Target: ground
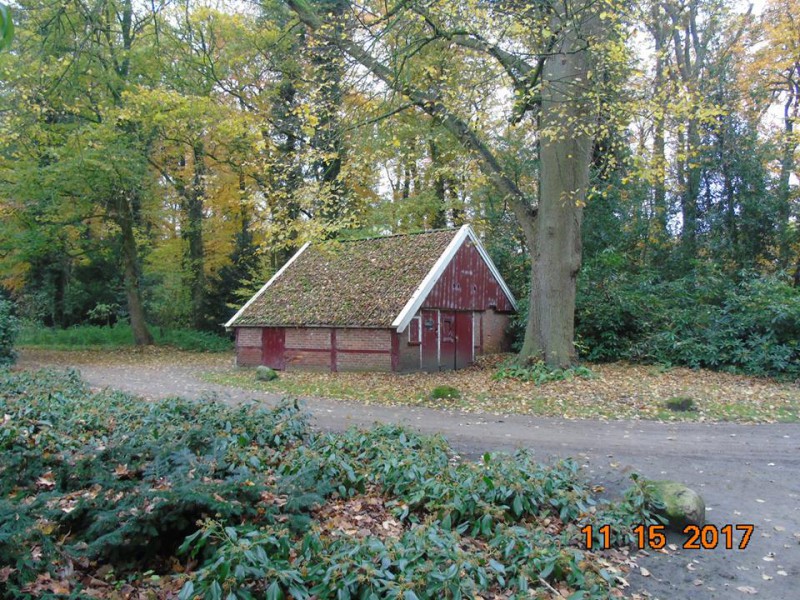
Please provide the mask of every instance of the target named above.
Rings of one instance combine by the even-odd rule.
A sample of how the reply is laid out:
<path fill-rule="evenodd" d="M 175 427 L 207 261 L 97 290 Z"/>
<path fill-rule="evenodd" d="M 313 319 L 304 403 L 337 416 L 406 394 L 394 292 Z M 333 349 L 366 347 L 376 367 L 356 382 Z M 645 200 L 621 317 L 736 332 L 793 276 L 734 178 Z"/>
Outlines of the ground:
<path fill-rule="evenodd" d="M 352 425 L 369 425 L 376 421 L 399 423 L 426 433 L 441 432 L 464 457 L 476 457 L 487 451 L 529 447 L 544 461 L 556 456 L 573 456 L 581 462 L 589 478 L 612 496 L 623 490 L 632 471 L 652 479 L 675 479 L 701 492 L 708 507 L 708 521 L 716 525 L 754 523 L 753 538 L 746 549 L 683 550 L 684 537 L 676 534 L 669 539 L 675 547 L 662 556 L 644 555 L 639 558 L 641 569 L 629 578 L 631 593 L 648 593 L 655 598 L 727 599 L 754 595 L 775 600 L 797 598 L 796 583 L 800 570 L 800 423 L 763 423 L 759 424 L 568 419 L 497 412 L 487 413 L 435 409 L 425 406 L 393 406 L 318 398 L 306 398 L 316 426 L 337 431 Z M 229 373 L 231 355 L 195 355 L 159 350 L 140 353 L 114 353 L 23 351 L 20 366 L 76 366 L 93 386 L 121 389 L 148 398 L 172 396 L 201 397 L 210 394 L 230 403 L 253 399 L 272 405 L 280 398 L 278 394 L 213 383 L 201 380 L 201 373 Z M 777 386 L 766 381 L 753 380 L 751 395 L 756 399 L 775 393 L 797 395 L 799 391 L 795 384 Z M 635 382 L 638 374 L 634 370 L 629 377 Z"/>

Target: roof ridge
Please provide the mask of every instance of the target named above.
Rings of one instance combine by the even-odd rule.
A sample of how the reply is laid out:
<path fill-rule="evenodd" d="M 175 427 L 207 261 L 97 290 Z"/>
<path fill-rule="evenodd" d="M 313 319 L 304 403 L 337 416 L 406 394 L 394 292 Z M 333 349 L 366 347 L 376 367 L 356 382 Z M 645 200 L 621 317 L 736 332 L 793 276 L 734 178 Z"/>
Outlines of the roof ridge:
<path fill-rule="evenodd" d="M 448 232 L 458 232 L 461 228 L 440 228 L 434 229 L 407 232 L 384 235 L 378 235 L 344 239 L 338 239 L 334 238 L 329 240 L 325 240 L 318 243 L 334 242 L 341 243 L 368 241 L 382 239 L 387 239 L 406 236 L 412 236 Z"/>

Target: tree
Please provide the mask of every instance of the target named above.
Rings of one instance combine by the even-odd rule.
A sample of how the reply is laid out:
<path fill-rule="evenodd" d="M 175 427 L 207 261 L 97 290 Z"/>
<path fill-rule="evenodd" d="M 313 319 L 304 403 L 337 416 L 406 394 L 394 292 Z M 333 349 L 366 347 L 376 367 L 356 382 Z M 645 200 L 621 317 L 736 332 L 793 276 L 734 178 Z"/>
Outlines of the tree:
<path fill-rule="evenodd" d="M 796 0 L 771 0 L 767 5 L 763 18 L 763 44 L 756 54 L 754 62 L 755 80 L 769 92 L 771 101 L 781 106 L 782 130 L 777 137 L 779 152 L 779 165 L 777 194 L 780 211 L 781 230 L 779 244 L 779 260 L 782 268 L 789 267 L 794 246 L 800 239 L 796 222 L 798 197 L 796 186 L 792 187 L 792 177 L 798 177 L 798 166 L 797 152 L 800 147 L 800 132 L 797 125 L 800 120 L 800 25 L 797 18 L 800 5 Z M 800 285 L 800 252 L 797 253 L 794 280 Z"/>
<path fill-rule="evenodd" d="M 542 359 L 555 368 L 567 366 L 577 358 L 573 343 L 575 287 L 581 260 L 580 229 L 587 188 L 600 78 L 594 69 L 607 62 L 603 57 L 605 45 L 600 33 L 615 30 L 611 11 L 601 14 L 597 2 L 545 3 L 533 6 L 503 3 L 493 17 L 505 11 L 518 21 L 517 31 L 528 38 L 525 43 L 536 46 L 537 62 L 530 64 L 519 55 L 489 41 L 466 23 L 457 22 L 456 10 L 447 12 L 447 5 L 402 2 L 383 14 L 377 7 L 368 16 L 379 27 L 365 27 L 375 41 L 385 43 L 385 35 L 400 19 L 405 30 L 422 21 L 424 29 L 403 55 L 386 55 L 383 60 L 349 37 L 325 32 L 329 27 L 305 0 L 286 0 L 305 26 L 330 40 L 383 83 L 436 120 L 476 156 L 483 171 L 509 203 L 525 235 L 532 258 L 530 312 L 520 359 Z M 443 102 L 443 96 L 418 87 L 402 72 L 402 65 L 413 58 L 420 46 L 437 40 L 452 43 L 464 49 L 492 57 L 502 66 L 519 96 L 517 121 L 529 110 L 536 113 L 540 130 L 540 151 L 541 168 L 537 202 L 532 193 L 522 191 L 503 168 L 494 150 L 465 119 Z M 455 20 L 454 27 L 442 25 Z M 401 66 L 393 70 L 388 64 Z"/>
<path fill-rule="evenodd" d="M 14 35 L 14 26 L 9 7 L 3 4 L 0 4 L 0 51 L 10 46 L 12 40 Z"/>
<path fill-rule="evenodd" d="M 147 189 L 142 179 L 150 142 L 123 115 L 123 95 L 131 77 L 144 78 L 147 58 L 137 52 L 141 39 L 145 44 L 148 37 L 145 33 L 153 18 L 149 10 L 138 14 L 131 0 L 104 0 L 100 5 L 89 7 L 78 1 L 55 6 L 30 1 L 20 36 L 20 51 L 10 58 L 17 72 L 8 101 L 16 104 L 23 110 L 16 116 L 15 130 L 25 133 L 7 141 L 5 156 L 16 200 L 24 202 L 27 193 L 39 194 L 69 214 L 73 205 L 84 207 L 83 217 L 103 219 L 116 234 L 129 316 L 136 344 L 151 344 L 153 339 L 147 328 L 141 290 L 137 229 L 141 224 Z M 43 180 L 51 183 L 47 190 L 42 187 Z"/>

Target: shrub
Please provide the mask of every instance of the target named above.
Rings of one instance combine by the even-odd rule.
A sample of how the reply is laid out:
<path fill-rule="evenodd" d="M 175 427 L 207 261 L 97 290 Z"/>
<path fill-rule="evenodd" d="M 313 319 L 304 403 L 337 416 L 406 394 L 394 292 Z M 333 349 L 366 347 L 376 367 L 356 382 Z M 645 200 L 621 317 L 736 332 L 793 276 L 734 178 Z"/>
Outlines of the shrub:
<path fill-rule="evenodd" d="M 565 369 L 555 368 L 550 367 L 541 361 L 535 361 L 531 363 L 519 365 L 512 362 L 502 365 L 492 378 L 497 380 L 508 379 L 513 379 L 532 382 L 536 385 L 540 385 L 546 383 L 554 381 L 568 380 L 576 377 L 591 378 L 595 375 L 590 369 L 584 366 L 576 366 Z"/>
<path fill-rule="evenodd" d="M 133 346 L 133 336 L 129 323 L 118 323 L 112 326 L 81 325 L 65 329 L 55 329 L 28 325 L 22 329 L 18 345 L 64 349 L 93 348 L 113 349 Z M 169 346 L 182 350 L 194 352 L 226 352 L 232 348 L 232 341 L 226 337 L 208 332 L 189 330 L 180 330 L 151 327 L 155 343 L 162 346 Z"/>
<path fill-rule="evenodd" d="M 581 279 L 578 296 L 576 331 L 587 359 L 594 361 L 628 360 L 724 370 L 763 376 L 800 377 L 800 291 L 774 276 L 758 276 L 742 272 L 737 281 L 708 268 L 699 269 L 676 280 L 666 281 L 649 272 L 631 273 L 608 268 L 600 262 L 588 266 Z"/>
<path fill-rule="evenodd" d="M 14 346 L 19 330 L 19 323 L 17 318 L 13 312 L 13 306 L 11 302 L 0 296 L 0 366 L 4 365 L 13 364 L 16 358 L 16 354 L 14 350 Z"/>
<path fill-rule="evenodd" d="M 456 399 L 460 398 L 460 391 L 454 387 L 447 385 L 442 385 L 434 388 L 431 392 L 431 399 Z"/>
<path fill-rule="evenodd" d="M 271 368 L 261 365 L 256 368 L 256 379 L 259 381 L 272 381 L 278 378 L 278 373 Z"/>
<path fill-rule="evenodd" d="M 502 593 L 521 596 L 545 582 L 588 600 L 606 598 L 617 583 L 597 557 L 580 549 L 581 529 L 587 523 L 610 523 L 618 544 L 629 543 L 632 525 L 648 518 L 647 507 L 635 493 L 615 507 L 597 502 L 574 461 L 566 460 L 547 466 L 536 463 L 530 453 L 486 454 L 480 462 L 459 461 L 441 436 L 422 436 L 392 425 L 333 434 L 311 433 L 305 415 L 290 401 L 269 412 L 255 405 L 233 407 L 212 401 L 194 402 L 176 399 L 143 403 L 122 393 L 92 393 L 75 372 L 0 372 L 0 454 L 0 564 L 12 567 L 0 589 L 0 598 L 28 597 L 25 589 L 53 584 L 79 598 L 100 576 L 98 565 L 112 567 L 116 579 L 104 584 L 138 586 L 137 597 L 164 597 L 183 585 L 180 598 L 381 597 L 397 598 L 472 597 Z M 319 508 L 346 501 L 364 505 L 358 515 L 343 512 L 330 519 L 334 531 L 324 528 Z M 380 505 L 377 530 L 365 535 L 356 516 L 369 516 Z M 190 575 L 173 563 L 175 552 L 196 562 Z M 163 590 L 146 588 L 154 571 L 166 582 Z M 383 533 L 383 518 L 393 519 L 393 533 Z"/>
<path fill-rule="evenodd" d="M 676 412 L 682 412 L 697 411 L 697 408 L 692 398 L 688 397 L 674 397 L 665 401 L 664 406 L 669 410 Z"/>

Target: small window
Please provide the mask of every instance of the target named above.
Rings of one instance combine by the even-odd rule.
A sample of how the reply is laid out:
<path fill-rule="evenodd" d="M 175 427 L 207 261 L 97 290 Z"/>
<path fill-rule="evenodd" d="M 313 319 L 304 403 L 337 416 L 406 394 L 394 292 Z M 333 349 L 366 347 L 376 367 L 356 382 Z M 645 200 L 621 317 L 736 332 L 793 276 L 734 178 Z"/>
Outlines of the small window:
<path fill-rule="evenodd" d="M 421 344 L 421 317 L 416 315 L 410 322 L 408 330 L 408 345 L 417 345 Z"/>

